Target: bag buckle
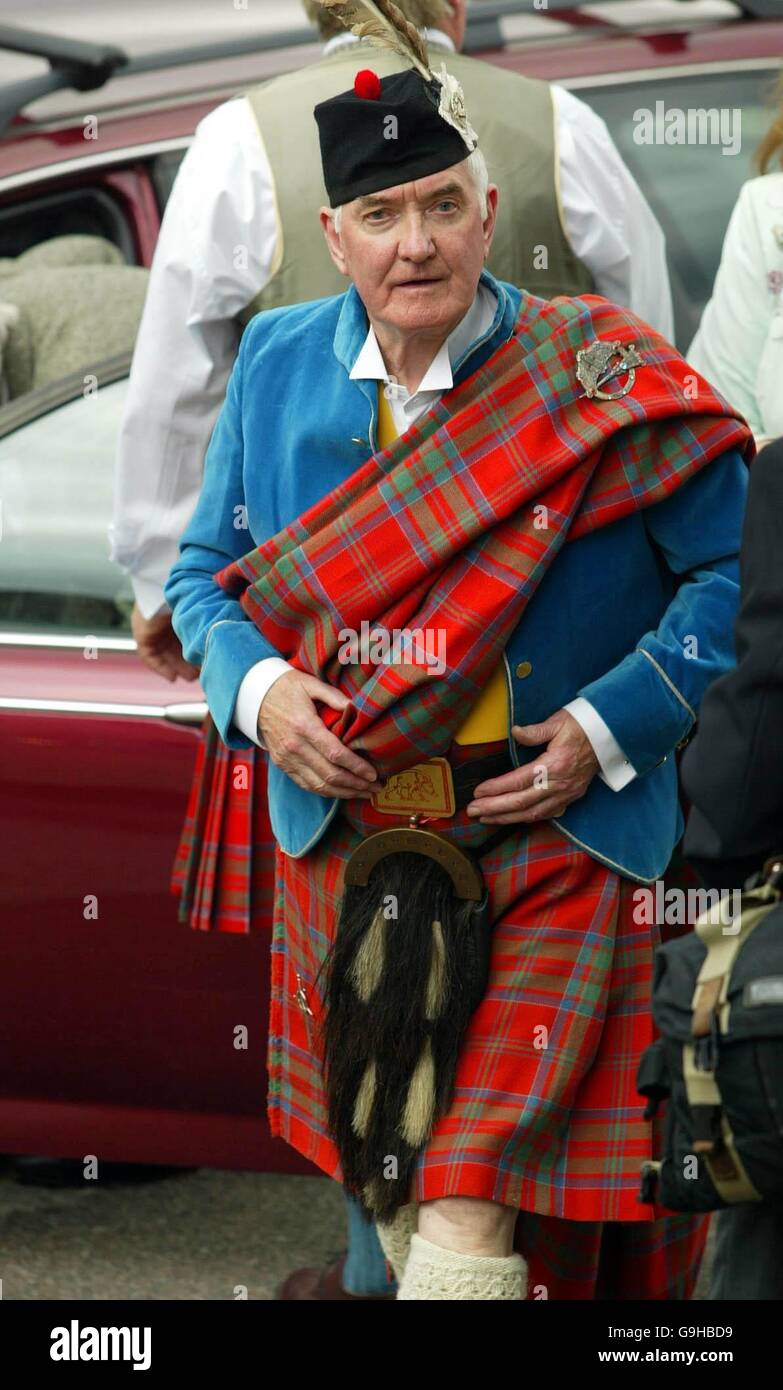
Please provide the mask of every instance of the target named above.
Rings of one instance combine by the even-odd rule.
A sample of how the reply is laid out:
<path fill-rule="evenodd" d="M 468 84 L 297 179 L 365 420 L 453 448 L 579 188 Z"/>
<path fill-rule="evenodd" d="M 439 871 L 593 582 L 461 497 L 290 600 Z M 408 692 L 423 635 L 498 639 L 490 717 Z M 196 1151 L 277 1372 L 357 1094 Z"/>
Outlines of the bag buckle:
<path fill-rule="evenodd" d="M 783 855 L 779 854 L 772 856 L 765 861 L 762 872 L 764 882 L 779 892 L 783 892 Z"/>
<path fill-rule="evenodd" d="M 695 1069 L 705 1072 L 714 1073 L 718 1061 L 720 1038 L 718 1013 L 713 1012 L 710 1017 L 710 1030 L 708 1034 L 693 1039 L 693 1061 Z"/>

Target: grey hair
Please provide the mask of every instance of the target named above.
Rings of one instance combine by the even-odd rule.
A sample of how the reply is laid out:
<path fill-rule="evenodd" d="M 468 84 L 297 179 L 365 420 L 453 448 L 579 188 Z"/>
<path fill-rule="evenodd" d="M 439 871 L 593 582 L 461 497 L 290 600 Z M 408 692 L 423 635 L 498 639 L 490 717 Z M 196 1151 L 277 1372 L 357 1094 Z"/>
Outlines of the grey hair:
<path fill-rule="evenodd" d="M 476 147 L 465 161 L 465 165 L 468 170 L 473 181 L 477 193 L 482 220 L 486 219 L 488 210 L 487 199 L 487 192 L 489 184 L 489 175 L 487 165 L 482 151 Z M 335 232 L 339 235 L 341 227 L 343 204 L 334 209 L 329 208 L 329 214 L 333 222 Z"/>

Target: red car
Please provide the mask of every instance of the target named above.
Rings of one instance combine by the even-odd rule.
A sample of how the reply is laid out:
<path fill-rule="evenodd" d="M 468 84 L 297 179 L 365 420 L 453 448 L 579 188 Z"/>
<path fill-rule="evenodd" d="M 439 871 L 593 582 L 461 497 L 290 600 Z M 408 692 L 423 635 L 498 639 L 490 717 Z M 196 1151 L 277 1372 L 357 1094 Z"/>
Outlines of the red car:
<path fill-rule="evenodd" d="M 0 760 L 3 782 L 0 864 L 4 968 L 0 977 L 0 1153 L 99 1154 L 105 1159 L 251 1169 L 309 1170 L 294 1151 L 269 1137 L 265 1122 L 265 1046 L 269 941 L 263 938 L 195 932 L 178 923 L 168 884 L 205 707 L 197 685 L 169 685 L 140 664 L 129 631 L 131 585 L 106 557 L 115 443 L 129 363 L 123 356 L 96 367 L 101 390 L 85 399 L 82 373 L 20 397 L 0 409 Z M 552 0 L 545 13 L 531 15 L 529 4 L 476 4 L 465 47 L 495 64 L 571 86 L 603 116 L 666 232 L 680 349 L 689 344 L 714 277 L 726 223 L 758 139 L 770 120 L 770 93 L 783 53 L 783 20 L 760 17 L 780 8 L 770 0 L 657 2 L 647 25 L 642 6 L 604 4 L 601 22 Z M 180 55 L 181 63 L 125 62 L 119 51 L 0 28 L 0 45 L 47 56 L 51 71 L 0 97 L 0 258 L 65 232 L 95 232 L 116 243 L 129 263 L 150 264 L 163 208 L 180 160 L 199 117 L 242 86 L 317 58 L 318 46 L 308 32 L 266 39 L 262 48 L 234 43 Z M 737 152 L 708 138 L 682 148 L 638 139 L 643 113 L 725 108 L 741 111 L 742 139 Z M 85 113 L 97 117 L 100 139 L 85 138 Z M 248 1026 L 248 1050 L 234 1047 L 235 1028 Z"/>

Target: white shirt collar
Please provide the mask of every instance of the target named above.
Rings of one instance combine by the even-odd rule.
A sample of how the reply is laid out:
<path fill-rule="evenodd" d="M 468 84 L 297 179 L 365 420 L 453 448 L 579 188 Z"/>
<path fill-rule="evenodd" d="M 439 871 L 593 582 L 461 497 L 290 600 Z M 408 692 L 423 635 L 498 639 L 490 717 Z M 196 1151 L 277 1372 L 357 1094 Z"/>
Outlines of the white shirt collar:
<path fill-rule="evenodd" d="M 346 33 L 336 35 L 327 42 L 324 47 L 324 56 L 328 56 L 346 46 L 359 42 L 356 36 L 346 30 Z M 455 45 L 449 36 L 436 28 L 427 28 L 423 31 L 426 42 L 435 42 L 447 48 L 452 52 L 456 52 Z"/>
<path fill-rule="evenodd" d="M 428 368 L 417 390 L 409 399 L 413 400 L 425 392 L 441 392 L 453 387 L 453 367 L 473 343 L 486 332 L 493 322 L 497 308 L 497 297 L 488 286 L 480 283 L 472 305 L 444 342 Z M 389 375 L 372 324 L 350 373 L 350 379 L 377 380 L 389 381 Z M 404 388 L 400 387 L 400 396 L 407 397 Z"/>

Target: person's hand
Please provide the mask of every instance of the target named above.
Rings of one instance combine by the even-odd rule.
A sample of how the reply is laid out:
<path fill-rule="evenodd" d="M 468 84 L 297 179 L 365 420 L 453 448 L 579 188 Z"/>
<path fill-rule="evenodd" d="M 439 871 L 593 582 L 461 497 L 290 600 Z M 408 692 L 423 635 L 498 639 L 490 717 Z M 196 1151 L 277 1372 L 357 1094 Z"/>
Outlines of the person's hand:
<path fill-rule="evenodd" d="M 131 616 L 131 631 L 137 645 L 138 654 L 142 661 L 158 674 L 172 682 L 178 677 L 192 682 L 199 674 L 198 668 L 184 659 L 181 643 L 173 629 L 170 611 L 148 618 L 144 617 L 138 607 L 134 606 Z"/>
<path fill-rule="evenodd" d="M 546 743 L 546 751 L 532 763 L 481 783 L 474 790 L 474 799 L 467 807 L 468 813 L 483 823 L 500 825 L 518 822 L 537 822 L 561 816 L 569 804 L 584 795 L 600 765 L 590 742 L 579 723 L 570 713 L 561 708 L 540 725 L 512 726 L 512 735 L 518 744 L 535 747 Z"/>
<path fill-rule="evenodd" d="M 258 729 L 273 762 L 299 786 L 324 797 L 350 799 L 358 796 L 368 798 L 381 784 L 372 764 L 351 751 L 327 729 L 315 708 L 315 699 L 341 711 L 350 701 L 346 695 L 310 674 L 290 670 L 278 677 L 269 688 L 262 702 L 258 717 Z"/>

